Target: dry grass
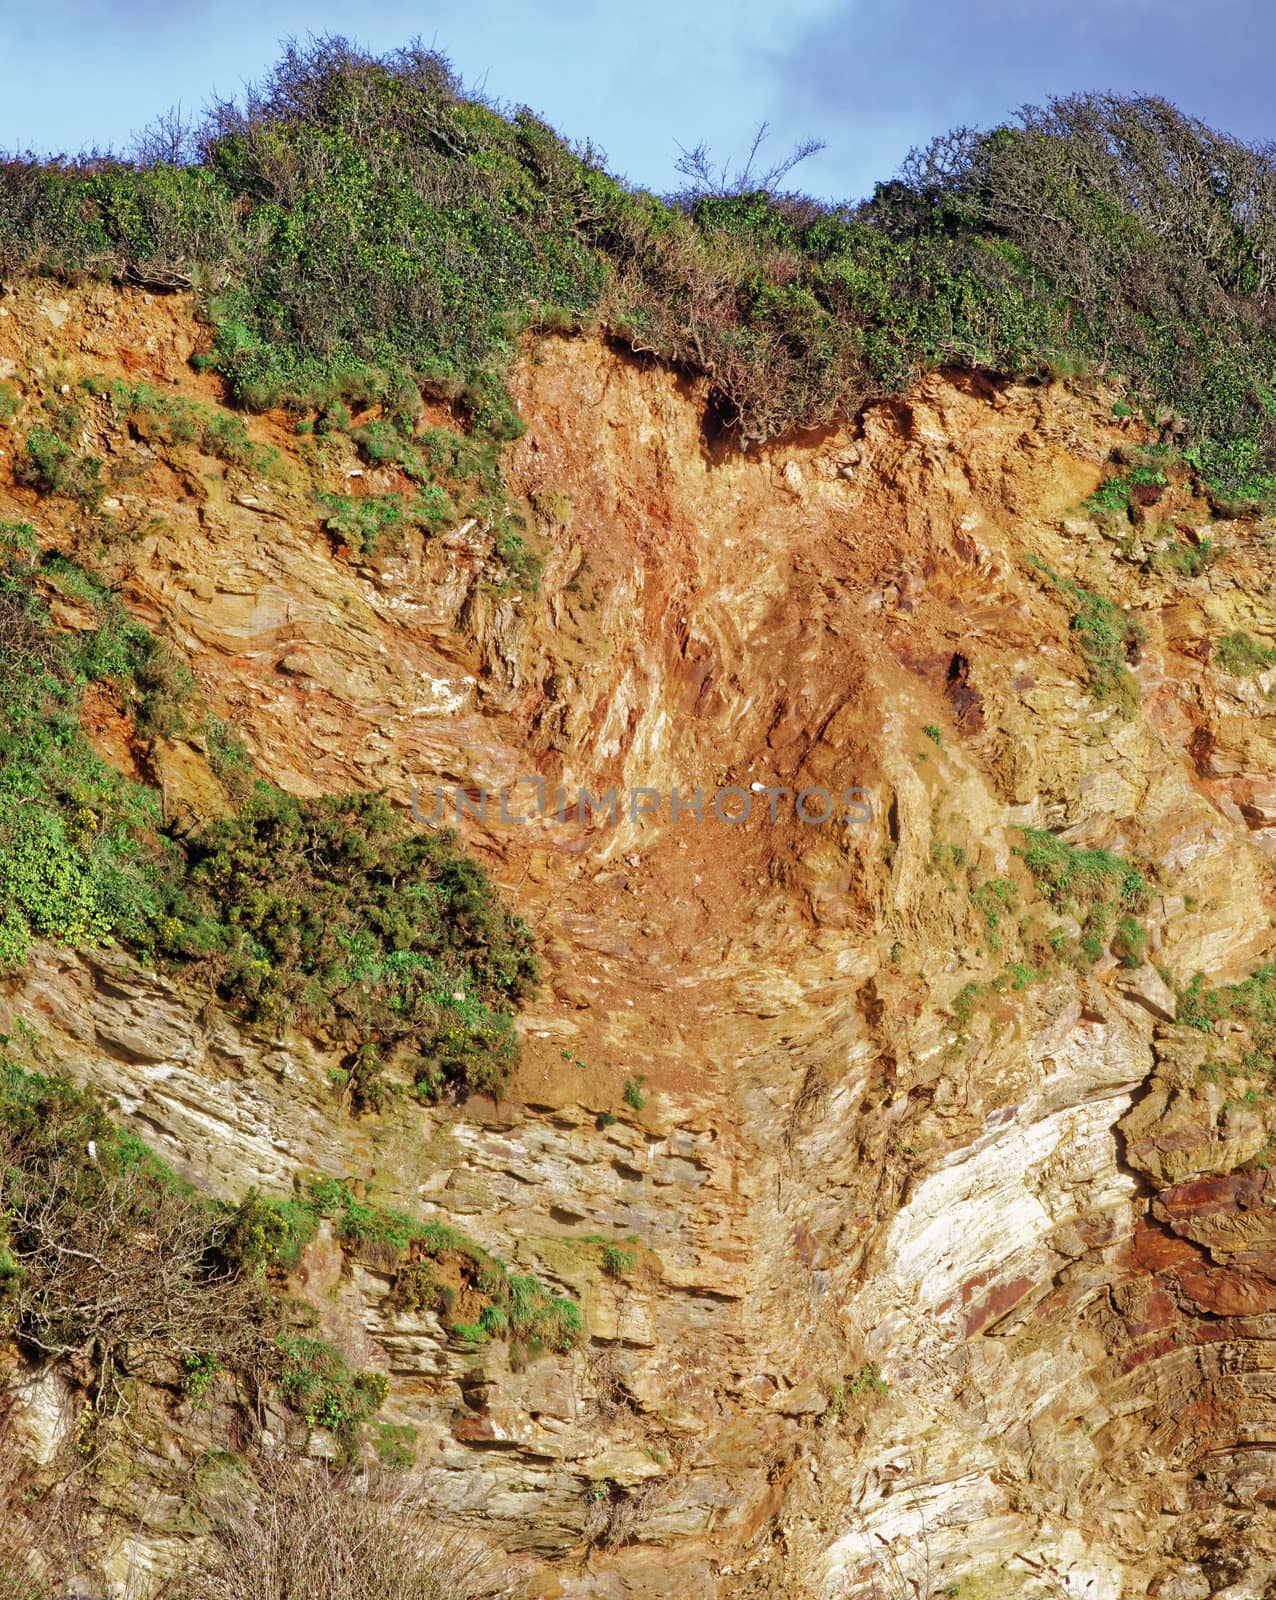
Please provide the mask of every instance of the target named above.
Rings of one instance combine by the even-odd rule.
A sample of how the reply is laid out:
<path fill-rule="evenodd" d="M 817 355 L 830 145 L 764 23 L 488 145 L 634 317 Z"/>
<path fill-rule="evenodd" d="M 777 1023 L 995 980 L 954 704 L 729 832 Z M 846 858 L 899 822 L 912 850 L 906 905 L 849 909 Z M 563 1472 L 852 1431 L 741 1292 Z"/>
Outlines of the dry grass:
<path fill-rule="evenodd" d="M 474 1600 L 495 1592 L 489 1558 L 461 1536 L 441 1527 L 423 1507 L 419 1490 L 409 1482 L 359 1478 L 318 1465 L 290 1461 L 259 1468 L 256 1479 L 220 1496 L 211 1508 L 214 1536 L 198 1565 L 165 1588 L 162 1600 Z"/>
<path fill-rule="evenodd" d="M 462 1535 L 440 1526 L 425 1509 L 421 1486 L 407 1479 L 357 1475 L 288 1456 L 244 1469 L 200 1508 L 211 1527 L 172 1576 L 160 1582 L 140 1563 L 125 1580 L 125 1588 L 109 1587 L 112 1600 L 480 1600 L 497 1592 L 500 1574 L 489 1556 Z M 94 1600 L 108 1593 L 101 1566 L 105 1548 L 127 1539 L 143 1547 L 152 1544 L 146 1515 L 108 1540 L 94 1512 L 85 1474 L 74 1466 L 53 1486 L 36 1495 L 20 1470 L 11 1440 L 0 1456 L 0 1600 Z M 158 1538 L 159 1566 L 172 1572 L 173 1559 Z"/>

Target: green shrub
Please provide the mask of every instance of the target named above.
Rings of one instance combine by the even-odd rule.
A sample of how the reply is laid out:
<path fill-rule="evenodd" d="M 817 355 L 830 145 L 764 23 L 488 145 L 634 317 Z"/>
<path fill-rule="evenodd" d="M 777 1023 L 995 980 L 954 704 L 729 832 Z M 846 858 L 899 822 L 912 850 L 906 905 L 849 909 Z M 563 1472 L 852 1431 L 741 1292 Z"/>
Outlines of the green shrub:
<path fill-rule="evenodd" d="M 260 1194 L 254 1187 L 235 1205 L 227 1205 L 219 1228 L 218 1255 L 232 1270 L 260 1275 L 271 1270 L 291 1270 L 299 1263 L 303 1249 L 315 1238 L 321 1213 L 303 1200 L 281 1200 Z"/>
<path fill-rule="evenodd" d="M 333 1346 L 301 1334 L 287 1333 L 276 1336 L 279 1359 L 277 1379 L 281 1392 L 311 1426 L 347 1436 L 356 1435 L 360 1425 L 369 1419 L 385 1400 L 390 1384 L 384 1374 L 373 1372 L 353 1372 Z"/>
<path fill-rule="evenodd" d="M 964 1030 L 968 1025 L 979 1001 L 986 991 L 985 986 L 971 980 L 965 984 L 954 997 L 951 1006 L 951 1013 L 959 1029 Z"/>
<path fill-rule="evenodd" d="M 184 1377 L 183 1386 L 197 1409 L 207 1405 L 208 1392 L 222 1369 L 216 1356 L 208 1352 L 188 1352 L 183 1358 Z"/>
<path fill-rule="evenodd" d="M 1141 922 L 1131 917 L 1124 917 L 1118 920 L 1111 946 L 1112 952 L 1121 959 L 1123 965 L 1129 968 L 1137 968 L 1145 962 L 1149 934 Z"/>
<path fill-rule="evenodd" d="M 296 1203 L 313 1218 L 328 1217 L 340 1242 L 361 1260 L 392 1273 L 391 1304 L 400 1311 L 436 1311 L 450 1331 L 465 1339 L 507 1338 L 534 1349 L 567 1350 L 579 1341 L 585 1330 L 579 1307 L 529 1275 L 512 1273 L 503 1261 L 461 1231 L 434 1219 L 424 1221 L 358 1199 L 347 1182 L 335 1179 L 311 1179 L 300 1191 Z M 441 1262 L 451 1263 L 470 1292 L 486 1301 L 475 1324 L 456 1323 L 452 1316 L 456 1293 L 437 1272 Z"/>
<path fill-rule="evenodd" d="M 1127 475 L 1109 477 L 1086 502 L 1088 509 L 1100 513 L 1128 510 L 1136 487 L 1163 487 L 1168 483 L 1164 473 L 1149 467 L 1137 467 Z"/>
<path fill-rule="evenodd" d="M 116 1126 L 97 1099 L 64 1079 L 46 1079 L 0 1057 L 0 1246 L 7 1263 L 0 1323 L 26 1347 L 45 1358 L 92 1355 L 98 1404 L 109 1410 L 119 1401 L 119 1374 L 144 1355 L 182 1356 L 188 1393 L 200 1370 L 254 1365 L 272 1315 L 268 1299 L 256 1282 L 216 1263 L 219 1216 L 135 1137 Z"/>
<path fill-rule="evenodd" d="M 229 464 L 264 475 L 272 472 L 278 461 L 278 451 L 253 443 L 243 419 L 229 412 L 212 409 L 142 383 L 132 386 L 118 380 L 90 377 L 82 385 L 88 393 L 107 399 L 116 426 L 127 423 L 132 431 L 146 441 L 159 441 L 169 446 L 191 444 Z"/>
<path fill-rule="evenodd" d="M 389 1390 L 381 1373 L 353 1372 L 338 1351 L 297 1325 L 299 1310 L 280 1293 L 280 1274 L 292 1268 L 326 1216 L 345 1247 L 395 1271 L 393 1296 L 403 1307 L 450 1309 L 447 1291 L 435 1284 L 427 1298 L 420 1293 L 429 1262 L 445 1258 L 484 1302 L 477 1324 L 452 1326 L 458 1337 L 510 1338 L 533 1350 L 566 1351 L 585 1336 L 579 1307 L 529 1275 L 512 1274 L 501 1260 L 444 1222 L 418 1220 L 359 1201 L 346 1182 L 312 1178 L 285 1201 L 250 1192 L 238 1203 L 208 1200 L 179 1178 L 136 1137 L 117 1126 L 99 1099 L 64 1078 L 42 1078 L 0 1055 L 0 1328 L 40 1357 L 90 1359 L 98 1409 L 110 1413 L 123 1397 L 122 1380 L 140 1357 L 176 1359 L 183 1393 L 202 1405 L 219 1373 L 256 1391 L 267 1379 L 308 1424 L 338 1433 L 344 1451 L 353 1451 Z M 383 1444 L 403 1464 L 403 1429 Z"/>
<path fill-rule="evenodd" d="M 364 554 L 372 554 L 380 545 L 393 540 L 408 528 L 417 527 L 433 533 L 457 519 L 457 512 L 445 490 L 437 485 L 429 485 L 410 498 L 398 495 L 363 496 L 357 497 L 325 492 L 320 498 L 328 512 L 325 527 Z"/>
<path fill-rule="evenodd" d="M 647 1098 L 644 1092 L 645 1074 L 635 1074 L 627 1077 L 624 1083 L 622 1095 L 625 1104 L 635 1111 L 642 1111 L 646 1104 Z"/>
<path fill-rule="evenodd" d="M 1076 847 L 1045 830 L 1023 829 L 1026 843 L 1016 850 L 1053 905 L 1059 910 L 1070 911 L 1082 910 L 1099 901 L 1112 901 L 1134 911 L 1142 909 L 1151 897 L 1151 887 L 1139 869 L 1107 850 Z"/>
<path fill-rule="evenodd" d="M 78 947 L 121 939 L 147 947 L 181 854 L 159 831 L 159 807 L 154 792 L 125 778 L 97 756 L 81 728 L 79 709 L 85 678 L 128 672 L 143 650 L 144 630 L 119 627 L 115 613 L 105 610 L 99 627 L 81 638 L 54 630 L 38 590 L 45 568 L 26 550 L 0 558 L 0 907 L 0 962 L 7 971 L 23 963 L 31 939 L 47 938 Z M 55 563 L 50 571 L 55 580 L 66 575 Z"/>
<path fill-rule="evenodd" d="M 867 1393 L 875 1393 L 884 1394 L 889 1392 L 889 1384 L 881 1378 L 877 1362 L 865 1362 L 846 1386 L 847 1392 L 852 1398 Z"/>
<path fill-rule="evenodd" d="M 231 793 L 243 799 L 252 785 L 253 761 L 242 738 L 232 726 L 210 712 L 205 715 L 202 730 L 208 752 L 209 764 L 214 774 Z"/>
<path fill-rule="evenodd" d="M 235 817 L 212 822 L 186 839 L 188 866 L 165 946 L 204 972 L 220 993 L 260 1019 L 301 1019 L 347 1043 L 367 1085 L 384 1050 L 397 1046 L 414 1061 L 418 1088 L 433 1095 L 449 1087 L 496 1093 L 508 1080 L 517 1052 L 510 1014 L 537 980 L 530 932 L 502 908 L 483 870 L 459 850 L 453 835 L 413 831 L 380 795 L 297 799 L 260 785 Z"/>
<path fill-rule="evenodd" d="M 505 912 L 482 868 L 461 852 L 453 835 L 414 831 L 379 795 L 299 800 L 262 785 L 242 799 L 240 811 L 178 840 L 166 833 L 156 791 L 126 779 L 95 754 L 78 715 L 86 680 L 109 680 L 129 693 L 140 734 L 170 734 L 184 728 L 195 682 L 181 657 L 134 621 L 92 576 L 61 557 L 32 554 L 20 530 L 9 529 L 0 548 L 0 971 L 21 967 L 33 938 L 86 947 L 117 941 L 185 965 L 253 1018 L 305 1018 L 348 1047 L 357 1105 L 376 1103 L 383 1055 L 398 1049 L 424 1095 L 460 1089 L 500 1092 L 516 1062 L 516 1040 L 510 1015 L 536 984 L 536 966 L 528 928 Z M 54 629 L 40 591 L 52 586 L 95 608 L 98 625 L 78 635 Z M 207 723 L 211 764 L 244 796 L 247 755 L 215 718 Z"/>
<path fill-rule="evenodd" d="M 1217 554 L 1216 548 L 1210 538 L 1204 537 L 1196 544 L 1184 544 L 1173 537 L 1156 545 L 1150 552 L 1148 563 L 1152 571 L 1164 577 L 1177 578 L 1193 578 L 1199 576 L 1210 564 Z"/>
<path fill-rule="evenodd" d="M 983 916 L 987 930 L 992 934 L 998 930 L 1003 912 L 1012 912 L 1017 908 L 1019 897 L 1018 888 L 1012 880 L 998 877 L 978 885 L 970 891 L 970 900 Z"/>

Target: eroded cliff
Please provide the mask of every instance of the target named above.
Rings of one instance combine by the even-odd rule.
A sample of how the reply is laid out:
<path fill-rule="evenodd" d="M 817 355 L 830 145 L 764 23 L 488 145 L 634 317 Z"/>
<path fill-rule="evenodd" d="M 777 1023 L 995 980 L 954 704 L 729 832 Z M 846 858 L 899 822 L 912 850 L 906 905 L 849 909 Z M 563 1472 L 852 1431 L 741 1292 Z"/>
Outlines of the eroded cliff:
<path fill-rule="evenodd" d="M 844 429 L 741 453 L 716 440 L 697 386 L 586 337 L 531 344 L 511 385 L 527 430 L 504 457 L 509 490 L 535 514 L 540 583 L 509 585 L 479 521 L 357 550 L 342 541 L 315 494 L 393 494 L 400 469 L 370 464 L 340 434 L 312 444 L 279 413 L 248 420 L 252 440 L 279 453 L 268 474 L 139 432 L 90 399 L 75 447 L 104 461 L 109 507 L 132 531 L 115 570 L 127 608 L 182 651 L 210 708 L 241 732 L 258 771 L 293 793 L 382 788 L 398 805 L 525 780 L 568 792 L 567 821 L 464 820 L 464 838 L 538 937 L 546 981 L 520 1019 L 522 1062 L 507 1095 L 432 1106 L 405 1091 L 356 1116 L 322 1039 L 246 1026 L 174 972 L 144 970 L 122 950 L 39 946 L 2 1001 L 22 1062 L 94 1085 L 176 1170 L 213 1194 L 288 1193 L 300 1172 L 349 1178 L 374 1200 L 456 1224 L 507 1261 L 580 1299 L 590 1335 L 582 1348 L 521 1363 L 452 1338 L 434 1313 L 394 1309 L 385 1266 L 320 1235 L 291 1282 L 351 1363 L 389 1376 L 384 1421 L 413 1428 L 421 1496 L 499 1555 L 508 1594 L 598 1596 L 1261 1595 L 1276 1574 L 1271 1492 L 1276 1275 L 1267 1170 L 1270 1110 L 1259 1013 L 1202 999 L 1261 971 L 1272 947 L 1271 534 L 1261 523 L 1217 520 L 1182 468 L 1124 489 L 1147 429 L 1086 387 L 938 373 Z M 42 546 L 83 553 L 87 521 L 65 497 L 19 486 L 12 470 L 39 402 L 88 377 L 141 381 L 216 410 L 221 392 L 187 364 L 205 335 L 185 297 L 41 284 L 0 300 L 0 371 L 22 403 L 0 432 L 0 519 L 31 521 Z M 97 1493 L 120 1517 L 101 1534 L 108 1574 L 168 1563 L 191 1537 L 192 1465 L 236 1430 L 230 1392 L 200 1407 L 163 1375 L 138 1381 L 118 1470 Z M 127 698 L 104 687 L 86 699 L 86 731 L 110 760 L 160 783 L 169 820 L 204 822 L 228 804 L 204 737 L 140 736 Z M 39 1480 L 74 1434 L 83 1398 L 76 1374 L 8 1353 L 9 1437 Z M 860 786 L 873 821 L 802 824 L 792 795 Z M 709 796 L 763 785 L 790 793 L 735 825 L 714 816 Z M 580 788 L 620 794 L 619 818 L 573 813 Z M 670 814 L 673 788 L 705 792 L 704 820 Z M 658 814 L 634 820 L 625 803 L 635 787 L 664 797 Z"/>

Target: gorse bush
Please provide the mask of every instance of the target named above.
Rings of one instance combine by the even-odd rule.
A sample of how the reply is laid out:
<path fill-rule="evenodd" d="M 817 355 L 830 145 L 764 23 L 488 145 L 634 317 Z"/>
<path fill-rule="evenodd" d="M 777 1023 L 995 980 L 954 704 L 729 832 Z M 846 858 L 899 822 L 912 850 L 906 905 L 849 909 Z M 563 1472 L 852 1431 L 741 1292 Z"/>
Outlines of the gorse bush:
<path fill-rule="evenodd" d="M 329 1027 L 352 1045 L 408 1048 L 418 1083 L 434 1092 L 448 1083 L 497 1092 L 505 1084 L 516 1053 L 510 1013 L 534 986 L 536 969 L 529 930 L 501 908 L 481 867 L 460 852 L 450 835 L 412 831 L 379 794 L 300 800 L 261 785 L 234 817 L 214 822 L 187 838 L 179 927 L 169 933 L 165 945 L 204 969 L 222 994 L 243 1004 L 253 1016 Z"/>
<path fill-rule="evenodd" d="M 1090 365 L 1126 379 L 1137 406 L 1179 428 L 1187 459 L 1225 500 L 1256 501 L 1276 491 L 1271 374 L 1276 370 L 1276 163 L 1271 152 L 1221 136 L 1161 100 L 1095 95 L 1058 100 L 988 132 L 960 129 L 913 156 L 861 206 L 828 206 L 767 187 L 699 181 L 670 201 L 628 188 L 605 171 L 591 148 L 573 149 L 525 108 L 508 117 L 463 90 L 442 56 L 415 46 L 378 60 L 338 38 L 287 47 L 276 69 L 238 105 L 223 101 L 184 139 L 152 140 L 139 161 L 10 159 L 0 167 L 0 269 L 198 288 L 213 330 L 209 358 L 241 402 L 314 408 L 360 399 L 411 411 L 419 384 L 457 403 L 483 437 L 499 442 L 520 428 L 501 377 L 522 330 L 599 324 L 632 347 L 703 375 L 720 418 L 746 443 L 853 414 L 867 398 L 904 387 L 924 368 L 947 363 L 1021 374 Z"/>

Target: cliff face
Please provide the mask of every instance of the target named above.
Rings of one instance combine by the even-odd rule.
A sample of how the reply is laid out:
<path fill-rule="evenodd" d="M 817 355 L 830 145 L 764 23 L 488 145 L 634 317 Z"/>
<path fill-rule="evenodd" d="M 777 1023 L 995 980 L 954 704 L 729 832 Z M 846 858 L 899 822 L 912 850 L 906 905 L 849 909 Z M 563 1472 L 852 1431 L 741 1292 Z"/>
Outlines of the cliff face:
<path fill-rule="evenodd" d="M 130 609 L 182 648 L 210 705 L 242 731 L 260 771 L 295 793 L 382 787 L 400 803 L 512 785 L 511 813 L 534 811 L 532 775 L 567 791 L 567 820 L 465 819 L 464 836 L 539 938 L 547 980 L 520 1022 L 523 1061 L 508 1097 L 440 1109 L 403 1098 L 357 1118 L 342 1101 L 320 1042 L 248 1029 L 170 976 L 142 971 L 120 952 L 39 948 L 27 972 L 4 985 L 5 1032 L 26 1020 L 28 1061 L 100 1086 L 167 1161 L 213 1193 L 286 1192 L 300 1170 L 353 1177 L 383 1202 L 453 1220 L 500 1255 L 580 1296 L 592 1335 L 586 1349 L 514 1369 L 498 1347 L 466 1354 L 432 1317 L 391 1310 L 386 1275 L 320 1239 L 295 1278 L 334 1344 L 392 1379 L 383 1418 L 415 1427 L 423 1496 L 503 1553 L 508 1593 L 566 1597 L 931 1595 L 1258 1596 L 1276 1574 L 1272 1513 L 1276 1276 L 1266 1156 L 1270 1108 L 1243 1019 L 1205 1031 L 1176 1022 L 1176 987 L 1238 983 L 1269 958 L 1275 837 L 1271 669 L 1229 673 L 1220 640 L 1270 628 L 1270 535 L 1247 522 L 1213 523 L 1185 480 L 1116 522 L 1083 507 L 1138 432 L 1102 395 L 940 374 L 843 431 L 741 456 L 709 437 L 696 390 L 582 338 L 531 349 L 513 384 L 527 430 L 506 457 L 509 486 L 534 509 L 545 572 L 535 591 L 503 588 L 477 525 L 360 556 L 322 528 L 314 488 L 391 492 L 397 471 L 304 444 L 275 416 L 248 423 L 282 458 L 268 479 L 87 416 L 83 443 L 119 471 L 111 495 L 135 526 L 121 591 Z M 183 298 L 40 287 L 3 298 L 0 368 L 28 397 L 87 375 L 128 376 L 213 406 L 217 390 L 186 365 L 201 332 Z M 1076 957 L 1083 930 L 1021 854 L 1035 828 L 1145 864 L 1145 942 Z M 191 1453 L 221 1443 L 230 1413 L 142 1384 L 130 1422 L 135 1470 L 114 1503 L 179 1506 Z M 170 817 L 205 819 L 226 804 L 201 740 L 137 740 L 127 705 L 103 691 L 85 711 L 98 748 L 160 781 Z M 73 1383 L 9 1358 L 12 1435 L 38 1464 L 75 1428 Z M 1147 637 L 1126 653 L 1139 692 L 1098 698 L 1087 683 L 1085 606 L 1096 593 L 1135 613 Z M 0 516 L 28 517 L 48 545 L 75 540 L 75 510 L 10 482 L 17 435 L 0 433 Z M 802 824 L 792 793 L 860 786 L 873 820 Z M 756 796 L 747 821 L 724 823 L 710 797 L 729 784 Z M 618 820 L 574 812 L 577 789 L 619 792 Z M 704 791 L 704 818 L 671 816 L 672 788 Z M 598 1240 L 622 1240 L 631 1260 L 618 1275 L 600 1269 Z M 160 1566 L 180 1540 L 177 1519 L 142 1543 Z M 633 820 L 632 788 L 657 791 L 659 813 Z"/>

